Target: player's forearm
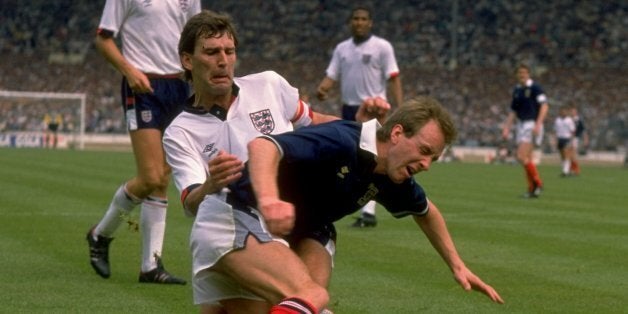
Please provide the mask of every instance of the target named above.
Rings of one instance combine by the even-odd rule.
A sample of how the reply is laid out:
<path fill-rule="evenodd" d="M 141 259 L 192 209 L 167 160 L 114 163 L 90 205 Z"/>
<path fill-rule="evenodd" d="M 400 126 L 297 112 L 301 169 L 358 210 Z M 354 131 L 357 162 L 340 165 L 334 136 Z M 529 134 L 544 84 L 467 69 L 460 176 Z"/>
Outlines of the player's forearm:
<path fill-rule="evenodd" d="M 335 81 L 330 78 L 326 76 L 323 79 L 319 85 L 317 89 L 317 97 L 319 100 L 323 100 L 327 98 L 327 95 L 329 91 L 333 86 L 335 82 Z"/>
<path fill-rule="evenodd" d="M 546 118 L 549 106 L 547 103 L 545 103 L 541 105 L 538 116 L 537 117 L 536 124 L 539 125 L 543 125 L 545 118 Z"/>
<path fill-rule="evenodd" d="M 452 272 L 461 269 L 465 266 L 457 251 L 447 228 L 443 217 L 435 205 L 430 202 L 430 209 L 427 215 L 422 217 L 414 216 L 415 220 L 425 234 L 432 245 L 443 259 Z"/>
<path fill-rule="evenodd" d="M 267 139 L 257 138 L 248 143 L 249 160 L 248 165 L 251 183 L 256 197 L 258 201 L 265 198 L 279 198 L 279 193 L 276 178 L 277 178 L 280 155 L 279 151 L 275 143 Z"/>
<path fill-rule="evenodd" d="M 400 76 L 396 76 L 391 78 L 390 81 L 390 87 L 392 95 L 393 95 L 394 105 L 398 107 L 403 103 L 403 98 L 402 85 L 401 81 Z"/>
<path fill-rule="evenodd" d="M 135 69 L 124 57 L 117 46 L 113 38 L 105 37 L 98 35 L 95 40 L 95 45 L 99 52 L 104 56 L 106 60 L 116 68 L 119 72 L 125 76 L 127 76 Z"/>
<path fill-rule="evenodd" d="M 332 115 L 329 115 L 316 112 L 313 112 L 312 121 L 312 125 L 314 125 L 329 122 L 337 120 L 341 119 L 340 118 Z"/>

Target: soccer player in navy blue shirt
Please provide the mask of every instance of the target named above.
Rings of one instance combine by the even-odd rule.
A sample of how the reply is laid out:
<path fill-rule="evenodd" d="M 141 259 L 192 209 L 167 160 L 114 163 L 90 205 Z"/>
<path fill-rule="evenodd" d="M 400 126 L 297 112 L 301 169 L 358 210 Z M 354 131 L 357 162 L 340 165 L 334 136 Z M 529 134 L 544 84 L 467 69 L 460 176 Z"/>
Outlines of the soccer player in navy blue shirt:
<path fill-rule="evenodd" d="M 379 129 L 375 120 L 360 124 L 348 121 L 338 121 L 300 129 L 294 132 L 259 137 L 248 143 L 249 161 L 241 179 L 230 186 L 231 192 L 224 210 L 241 213 L 228 220 L 229 227 L 217 226 L 214 239 L 224 238 L 222 233 L 233 234 L 233 239 L 241 244 L 226 252 L 220 251 L 218 260 L 208 269 L 226 276 L 244 289 L 254 292 L 274 305 L 283 298 L 284 302 L 297 303 L 302 311 L 293 313 L 313 313 L 326 307 L 329 297 L 325 288 L 317 285 L 300 259 L 286 246 L 272 239 L 281 238 L 292 244 L 310 230 L 340 219 L 360 209 L 369 200 L 377 200 L 395 217 L 411 216 L 422 230 L 454 274 L 454 278 L 466 290 L 474 289 L 485 294 L 494 302 L 504 303 L 498 293 L 467 268 L 458 254 L 439 209 L 426 196 L 424 191 L 414 178 L 418 172 L 427 171 L 433 161 L 437 160 L 447 145 L 452 143 L 456 132 L 449 114 L 432 98 L 422 97 L 406 102 L 396 110 Z M 194 245 L 221 246 L 220 240 L 207 239 Z M 225 282 L 222 276 L 213 286 L 218 288 Z M 213 281 L 210 273 L 206 280 Z"/>
<path fill-rule="evenodd" d="M 510 106 L 511 110 L 507 118 L 502 131 L 502 136 L 506 139 L 510 139 L 510 130 L 516 118 L 516 140 L 517 146 L 516 157 L 519 162 L 524 168 L 528 184 L 528 189 L 524 196 L 529 197 L 539 197 L 543 187 L 542 180 L 536 166 L 533 161 L 533 154 L 534 148 L 540 146 L 542 142 L 544 129 L 543 127 L 549 106 L 547 98 L 544 91 L 540 85 L 531 79 L 530 74 L 530 68 L 526 65 L 522 64 L 517 67 L 516 74 L 518 83 L 513 90 L 512 101 Z"/>

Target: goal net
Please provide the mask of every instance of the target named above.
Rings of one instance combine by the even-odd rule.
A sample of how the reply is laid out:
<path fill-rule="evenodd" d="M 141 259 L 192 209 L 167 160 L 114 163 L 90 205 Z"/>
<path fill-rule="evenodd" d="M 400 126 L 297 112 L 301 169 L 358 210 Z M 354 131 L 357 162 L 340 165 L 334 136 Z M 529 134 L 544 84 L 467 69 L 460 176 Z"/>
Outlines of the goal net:
<path fill-rule="evenodd" d="M 0 90 L 0 147 L 51 147 L 84 149 L 85 129 L 85 117 L 86 93 L 65 93 L 21 91 L 10 91 Z"/>

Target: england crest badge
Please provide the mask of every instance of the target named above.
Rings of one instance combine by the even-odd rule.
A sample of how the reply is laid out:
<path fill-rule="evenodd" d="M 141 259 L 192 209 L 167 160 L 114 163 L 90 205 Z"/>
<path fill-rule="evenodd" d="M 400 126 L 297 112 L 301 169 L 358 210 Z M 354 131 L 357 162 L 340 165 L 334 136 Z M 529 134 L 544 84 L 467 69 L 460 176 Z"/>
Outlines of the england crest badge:
<path fill-rule="evenodd" d="M 256 130 L 263 134 L 269 134 L 273 131 L 275 126 L 273 118 L 270 109 L 265 109 L 260 111 L 254 112 L 249 114 L 251 121 L 254 126 Z"/>

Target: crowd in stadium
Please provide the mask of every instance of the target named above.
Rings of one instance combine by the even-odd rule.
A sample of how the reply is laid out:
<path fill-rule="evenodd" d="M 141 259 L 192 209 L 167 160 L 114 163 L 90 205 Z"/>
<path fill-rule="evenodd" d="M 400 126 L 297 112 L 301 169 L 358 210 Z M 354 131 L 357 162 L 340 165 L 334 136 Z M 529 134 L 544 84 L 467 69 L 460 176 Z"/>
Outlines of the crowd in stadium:
<path fill-rule="evenodd" d="M 578 1 L 574 0 L 546 1 L 458 1 L 405 1 L 371 1 L 374 7 L 374 33 L 388 38 L 395 47 L 406 98 L 419 94 L 429 94 L 441 100 L 454 114 L 460 133 L 458 144 L 474 146 L 497 146 L 500 141 L 500 127 L 509 109 L 510 93 L 515 82 L 513 72 L 517 62 L 526 62 L 533 67 L 533 78 L 543 85 L 550 100 L 551 109 L 547 129 L 561 104 L 572 104 L 578 106 L 590 133 L 590 149 L 615 150 L 627 142 L 628 88 L 628 53 L 628 3 L 616 0 Z M 47 1 L 43 0 L 24 1 L 6 0 L 0 13 L 0 90 L 9 90 L 88 93 L 86 132 L 124 133 L 125 129 L 118 98 L 120 77 L 95 50 L 92 41 L 104 1 L 74 0 Z M 322 78 L 334 45 L 349 36 L 346 20 L 353 2 L 336 0 L 256 1 L 208 1 L 203 1 L 203 8 L 231 13 L 239 28 L 240 43 L 238 54 L 242 61 L 238 66 L 236 75 L 271 69 L 283 75 L 304 94 L 312 94 Z M 4 103 L 0 108 L 0 130 L 27 130 L 39 125 L 44 114 Z M 322 112 L 339 113 L 337 96 L 321 103 L 311 97 L 312 106 Z M 74 109 L 55 108 L 64 114 L 65 130 L 76 125 Z"/>

